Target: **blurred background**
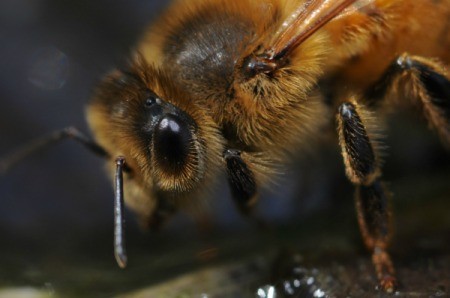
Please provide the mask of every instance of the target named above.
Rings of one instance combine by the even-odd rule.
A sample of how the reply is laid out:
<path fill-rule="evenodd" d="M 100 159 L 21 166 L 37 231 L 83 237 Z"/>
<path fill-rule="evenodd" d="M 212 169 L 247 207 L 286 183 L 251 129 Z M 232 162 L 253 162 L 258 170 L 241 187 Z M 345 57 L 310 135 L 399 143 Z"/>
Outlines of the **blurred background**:
<path fill-rule="evenodd" d="M 72 125 L 88 134 L 84 114 L 92 89 L 103 75 L 125 59 L 144 27 L 164 6 L 164 1 L 79 1 L 52 1 L 6 0 L 0 4 L 1 39 L 0 54 L 1 76 L 0 95 L 2 106 L 0 125 L 2 155 L 12 151 L 16 147 L 56 130 Z M 2 179 L 2 200 L 8 206 L 1 211 L 2 227 L 13 225 L 25 233 L 31 226 L 41 230 L 54 229 L 54 224 L 48 224 L 51 218 L 64 219 L 83 229 L 91 227 L 110 218 L 111 190 L 103 174 L 103 162 L 72 141 L 68 140 L 26 161 Z"/>
<path fill-rule="evenodd" d="M 212 211 L 213 226 L 207 236 L 199 232 L 194 221 L 182 215 L 176 217 L 161 234 L 143 234 L 135 224 L 132 214 L 126 214 L 131 269 L 124 273 L 116 267 L 112 252 L 112 227 L 113 213 L 112 188 L 103 171 L 104 162 L 73 141 L 67 140 L 25 160 L 0 179 L 0 289 L 31 286 L 50 294 L 108 296 L 161 282 L 170 277 L 202 266 L 205 261 L 204 252 L 210 253 L 212 259 L 236 260 L 243 255 L 252 255 L 280 246 L 278 242 L 298 241 L 298 233 L 306 233 L 301 245 L 312 245 L 312 239 L 329 239 L 347 241 L 356 248 L 345 248 L 366 257 L 358 233 L 352 199 L 352 187 L 346 180 L 337 144 L 319 144 L 315 157 L 300 158 L 292 165 L 278 185 L 263 193 L 256 212 L 279 232 L 264 233 L 239 215 L 230 200 L 227 187 L 222 187 L 213 198 Z M 114 1 L 22 0 L 1 0 L 0 8 L 0 158 L 32 139 L 71 125 L 89 134 L 83 114 L 92 90 L 103 74 L 124 61 L 148 23 L 160 14 L 168 1 L 118 0 Z M 405 111 L 388 118 L 388 135 L 385 140 L 389 147 L 385 168 L 385 177 L 395 195 L 394 205 L 399 214 L 397 223 L 413 239 L 417 238 L 413 232 L 418 226 L 424 229 L 420 235 L 428 235 L 443 255 L 449 255 L 450 225 L 446 219 L 450 204 L 450 156 L 416 113 Z M 401 243 L 396 242 L 397 254 L 403 252 Z"/>

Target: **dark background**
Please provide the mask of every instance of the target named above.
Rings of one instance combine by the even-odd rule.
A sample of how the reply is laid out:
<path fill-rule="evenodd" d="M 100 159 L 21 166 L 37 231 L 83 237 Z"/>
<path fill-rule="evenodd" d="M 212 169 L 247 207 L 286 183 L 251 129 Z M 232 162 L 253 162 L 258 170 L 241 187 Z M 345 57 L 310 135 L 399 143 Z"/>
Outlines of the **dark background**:
<path fill-rule="evenodd" d="M 13 152 L 15 148 L 52 131 L 72 125 L 85 132 L 89 132 L 84 119 L 84 110 L 93 88 L 103 74 L 124 61 L 147 24 L 162 11 L 167 1 L 118 0 L 114 1 L 22 0 L 1 0 L 0 5 L 0 157 Z M 103 171 L 104 163 L 73 141 L 67 140 L 25 160 L 5 176 L 0 176 L 0 267 L 0 286 L 43 285 L 47 279 L 52 279 L 55 263 L 70 271 L 72 262 L 87 262 L 99 258 L 105 264 L 92 266 L 116 272 L 112 251 L 112 188 Z M 349 236 L 358 248 L 360 244 L 352 202 L 352 188 L 345 178 L 337 144 L 319 144 L 315 158 L 300 159 L 286 174 L 277 187 L 263 195 L 257 212 L 268 221 L 274 224 L 298 222 L 323 211 L 328 213 L 312 233 L 326 233 L 328 228 L 340 222 L 351 222 L 342 232 L 342 237 Z M 433 133 L 429 132 L 417 113 L 405 111 L 389 118 L 387 143 L 389 148 L 385 168 L 385 176 L 396 195 L 394 205 L 400 212 L 412 204 L 420 212 L 443 199 L 450 203 L 450 158 Z M 151 251 L 158 240 L 165 243 L 159 252 L 172 249 L 185 241 L 199 241 L 196 224 L 182 216 L 169 225 L 167 234 L 149 236 L 141 233 L 134 222 L 132 214 L 126 213 L 132 251 Z M 252 232 L 255 228 L 236 212 L 228 197 L 228 189 L 222 188 L 214 195 L 213 214 L 215 225 L 222 231 L 244 230 Z M 438 235 L 448 239 L 449 227 L 437 227 Z M 412 222 L 420 221 L 423 216 L 412 217 Z M 134 288 L 130 283 L 126 288 Z"/>
<path fill-rule="evenodd" d="M 124 60 L 131 50 L 144 27 L 164 7 L 165 1 L 46 1 L 9 0 L 0 2 L 0 96 L 1 100 L 0 133 L 0 155 L 4 155 L 32 139 L 73 124 L 87 134 L 88 130 L 84 118 L 84 111 L 92 90 L 102 75 Z M 72 141 L 68 140 L 38 155 L 26 160 L 1 180 L 1 198 L 3 207 L 0 212 L 0 225 L 6 229 L 14 228 L 20 234 L 27 232 L 30 228 L 47 232 L 57 229 L 88 229 L 111 219 L 112 212 L 111 189 L 103 174 L 103 162 Z M 57 74 L 48 73 L 54 69 Z M 68 222 L 72 227 L 65 227 Z"/>

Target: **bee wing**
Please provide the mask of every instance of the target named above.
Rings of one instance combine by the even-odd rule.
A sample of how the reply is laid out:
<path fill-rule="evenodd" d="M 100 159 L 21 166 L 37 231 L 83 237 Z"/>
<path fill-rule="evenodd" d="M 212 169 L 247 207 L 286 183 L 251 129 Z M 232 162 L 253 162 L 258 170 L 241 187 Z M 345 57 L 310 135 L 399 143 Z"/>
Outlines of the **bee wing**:
<path fill-rule="evenodd" d="M 329 22 L 340 15 L 349 14 L 366 6 L 375 1 L 373 0 L 307 0 L 297 7 L 282 24 L 270 40 L 265 52 L 265 58 L 272 61 L 279 59 L 287 55 L 310 36 Z"/>

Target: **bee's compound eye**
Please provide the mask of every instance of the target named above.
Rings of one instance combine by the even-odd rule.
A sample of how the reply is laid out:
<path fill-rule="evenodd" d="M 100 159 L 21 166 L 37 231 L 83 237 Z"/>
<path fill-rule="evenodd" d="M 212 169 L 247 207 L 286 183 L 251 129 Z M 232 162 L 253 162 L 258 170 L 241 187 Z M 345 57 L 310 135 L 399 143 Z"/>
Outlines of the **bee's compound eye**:
<path fill-rule="evenodd" d="M 154 153 L 158 163 L 169 171 L 178 170 L 184 166 L 193 142 L 193 137 L 187 122 L 178 116 L 171 114 L 167 114 L 160 120 L 155 129 L 154 136 Z"/>

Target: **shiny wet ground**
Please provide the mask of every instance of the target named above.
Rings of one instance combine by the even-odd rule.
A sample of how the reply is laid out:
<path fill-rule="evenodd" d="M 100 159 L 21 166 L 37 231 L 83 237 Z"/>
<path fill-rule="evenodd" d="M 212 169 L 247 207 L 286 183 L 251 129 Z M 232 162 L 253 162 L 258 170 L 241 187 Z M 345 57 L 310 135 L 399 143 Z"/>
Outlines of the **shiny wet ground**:
<path fill-rule="evenodd" d="M 111 239 L 108 227 L 100 227 L 81 234 L 69 230 L 64 237 L 56 238 L 52 235 L 23 239 L 4 231 L 0 259 L 0 297 L 54 297 L 212 297 L 375 297 L 382 296 L 375 288 L 376 283 L 369 257 L 362 246 L 355 222 L 353 210 L 341 210 L 320 212 L 294 224 L 273 227 L 268 230 L 259 230 L 253 227 L 211 231 L 207 235 L 193 231 L 182 233 L 175 231 L 146 236 L 133 229 L 128 238 L 130 264 L 126 270 L 119 270 L 113 261 Z M 414 191 L 406 192 L 408 205 L 401 197 L 395 204 L 397 213 L 395 218 L 396 236 L 392 250 L 401 285 L 395 297 L 444 297 L 450 294 L 450 233 L 448 173 L 438 173 L 429 180 L 432 187 L 417 187 Z M 398 184 L 397 189 L 423 182 L 411 180 Z"/>

